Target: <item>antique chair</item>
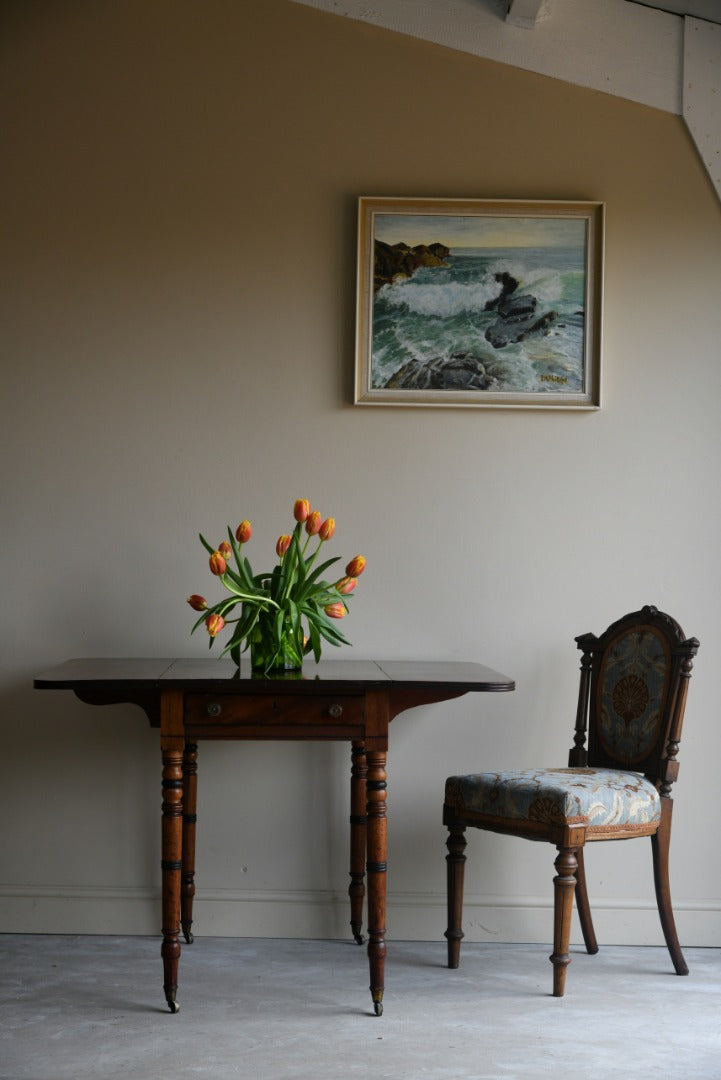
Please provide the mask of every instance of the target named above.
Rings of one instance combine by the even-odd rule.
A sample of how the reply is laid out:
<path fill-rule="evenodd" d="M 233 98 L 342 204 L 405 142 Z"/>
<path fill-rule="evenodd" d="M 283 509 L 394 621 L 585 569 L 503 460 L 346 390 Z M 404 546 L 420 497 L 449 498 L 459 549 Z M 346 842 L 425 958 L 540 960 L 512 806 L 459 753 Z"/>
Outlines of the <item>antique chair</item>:
<path fill-rule="evenodd" d="M 448 920 L 448 967 L 458 968 L 460 954 L 466 826 L 553 843 L 558 849 L 554 887 L 553 996 L 564 995 L 574 891 L 586 951 L 593 954 L 598 951 L 587 894 L 583 855 L 585 842 L 651 836 L 656 897 L 664 936 L 677 975 L 689 973 L 676 934 L 669 887 L 668 864 L 673 801 L 669 792 L 679 772 L 678 753 L 688 682 L 699 643 L 695 638 L 686 639 L 676 621 L 649 605 L 614 622 L 600 638 L 588 633 L 575 639 L 582 653 L 580 686 L 575 735 L 568 768 L 493 772 L 451 777 L 446 781 L 443 820 L 449 831 L 447 842 Z"/>

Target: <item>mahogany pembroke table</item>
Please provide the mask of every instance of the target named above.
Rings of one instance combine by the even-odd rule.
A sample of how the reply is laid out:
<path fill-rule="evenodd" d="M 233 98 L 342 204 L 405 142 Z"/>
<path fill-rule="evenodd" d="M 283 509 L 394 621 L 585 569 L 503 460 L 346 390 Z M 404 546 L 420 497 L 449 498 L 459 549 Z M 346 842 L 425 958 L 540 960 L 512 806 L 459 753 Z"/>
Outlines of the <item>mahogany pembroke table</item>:
<path fill-rule="evenodd" d="M 130 702 L 143 708 L 152 726 L 159 728 L 162 757 L 162 948 L 165 997 L 171 1012 L 175 1014 L 181 927 L 186 943 L 192 943 L 198 741 L 202 739 L 267 740 L 345 740 L 351 742 L 350 887 L 351 928 L 357 943 L 362 943 L 362 917 L 367 875 L 367 923 L 370 988 L 375 1014 L 381 1015 L 384 985 L 386 881 L 386 762 L 389 722 L 405 710 L 475 692 L 513 691 L 513 680 L 477 663 L 341 660 L 305 664 L 302 673 L 267 677 L 253 672 L 243 663 L 239 669 L 230 661 L 211 659 L 108 659 L 69 660 L 34 679 L 36 689 L 71 689 L 81 701 L 96 705 Z"/>

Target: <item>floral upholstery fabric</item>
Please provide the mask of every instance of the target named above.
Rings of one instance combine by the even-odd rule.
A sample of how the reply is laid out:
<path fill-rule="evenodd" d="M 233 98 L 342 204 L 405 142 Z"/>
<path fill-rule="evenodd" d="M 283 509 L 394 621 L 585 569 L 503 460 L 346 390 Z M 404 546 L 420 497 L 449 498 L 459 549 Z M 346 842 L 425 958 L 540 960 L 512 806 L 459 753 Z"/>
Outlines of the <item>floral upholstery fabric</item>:
<path fill-rule="evenodd" d="M 626 632 L 611 644 L 605 656 L 599 676 L 596 718 L 597 732 L 602 748 L 608 756 L 621 765 L 632 767 L 651 755 L 659 736 L 670 665 L 668 647 L 662 636 L 651 627 Z"/>
<path fill-rule="evenodd" d="M 597 768 L 559 768 L 496 772 L 450 777 L 446 782 L 445 803 L 459 811 L 473 811 L 509 820 L 533 820 L 551 823 L 566 822 L 606 827 L 613 826 L 644 825 L 660 820 L 660 795 L 654 785 L 639 774 L 620 770 Z"/>

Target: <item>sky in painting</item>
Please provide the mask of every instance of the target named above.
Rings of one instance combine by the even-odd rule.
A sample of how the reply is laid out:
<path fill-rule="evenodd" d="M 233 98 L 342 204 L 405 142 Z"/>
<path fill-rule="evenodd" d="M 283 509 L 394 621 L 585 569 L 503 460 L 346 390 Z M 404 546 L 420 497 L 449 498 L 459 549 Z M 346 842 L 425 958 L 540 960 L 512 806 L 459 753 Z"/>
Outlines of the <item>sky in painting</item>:
<path fill-rule="evenodd" d="M 440 214 L 374 214 L 375 238 L 390 244 L 403 242 L 411 246 L 439 242 L 450 248 L 556 247 L 571 248 L 581 246 L 585 243 L 586 221 L 582 218 L 560 218 L 504 216 L 498 215 L 459 216 Z"/>

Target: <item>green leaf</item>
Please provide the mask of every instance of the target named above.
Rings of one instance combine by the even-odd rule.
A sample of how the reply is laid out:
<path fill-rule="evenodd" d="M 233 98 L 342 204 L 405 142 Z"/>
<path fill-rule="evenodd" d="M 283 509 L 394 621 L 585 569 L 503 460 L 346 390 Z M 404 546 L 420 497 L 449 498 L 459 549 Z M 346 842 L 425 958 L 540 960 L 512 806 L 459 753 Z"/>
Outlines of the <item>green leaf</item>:
<path fill-rule="evenodd" d="M 201 542 L 208 552 L 211 556 L 217 549 L 209 544 L 207 540 L 204 538 L 202 534 L 198 534 Z"/>
<path fill-rule="evenodd" d="M 338 561 L 339 557 L 335 557 L 318 567 L 295 592 L 295 598 L 297 603 L 312 597 L 314 600 L 319 593 L 323 593 L 334 592 L 334 587 L 331 583 L 317 579 L 329 566 Z"/>
<path fill-rule="evenodd" d="M 332 565 L 340 560 L 340 556 L 336 556 L 323 563 L 313 570 L 311 574 L 307 576 L 306 584 L 310 584 L 316 582 L 323 572 Z"/>
<path fill-rule="evenodd" d="M 231 639 L 226 646 L 221 655 L 223 655 L 227 652 L 236 649 L 239 655 L 241 650 L 249 647 L 249 637 L 253 630 L 257 621 L 259 614 L 259 609 L 254 607 L 247 607 L 244 604 L 243 613 L 236 625 Z"/>
<path fill-rule="evenodd" d="M 323 614 L 318 619 L 318 629 L 322 636 L 327 640 L 337 645 L 344 644 L 350 644 L 333 621 Z"/>
<path fill-rule="evenodd" d="M 334 645 L 350 644 L 332 620 L 319 608 L 312 604 L 304 604 L 301 609 L 305 614 L 310 626 L 314 627 L 321 636 Z"/>
<path fill-rule="evenodd" d="M 221 582 L 225 585 L 226 589 L 230 587 L 225 579 L 230 579 L 239 589 L 245 589 L 246 586 L 243 580 L 231 567 L 226 564 L 226 571 L 220 578 Z M 252 584 L 248 587 L 252 589 Z"/>
<path fill-rule="evenodd" d="M 222 615 L 224 619 L 229 611 L 230 612 L 240 601 L 240 597 L 232 596 L 224 601 L 216 605 L 213 612 Z"/>
<path fill-rule="evenodd" d="M 270 595 L 276 603 L 280 598 L 281 580 L 281 567 L 279 563 L 274 569 L 270 577 Z"/>
<path fill-rule="evenodd" d="M 256 602 L 260 604 L 273 604 L 273 602 L 263 591 L 254 589 L 246 590 L 235 576 L 231 577 L 232 584 L 229 584 L 227 578 L 231 576 L 227 572 L 220 579 L 225 587 L 237 598 L 246 601 Z"/>
<path fill-rule="evenodd" d="M 321 624 L 319 627 L 319 631 L 324 638 L 332 644 L 337 646 L 344 645 L 350 645 L 350 642 L 338 631 L 331 627 Z"/>
<path fill-rule="evenodd" d="M 291 598 L 287 602 L 287 609 L 294 635 L 297 635 L 300 629 L 300 613 L 298 607 Z"/>
<path fill-rule="evenodd" d="M 309 621 L 309 636 L 316 664 L 320 659 L 321 655 L 321 638 L 317 627 L 314 622 Z"/>
<path fill-rule="evenodd" d="M 252 607 L 248 605 L 244 605 L 242 617 L 236 628 L 236 633 L 239 638 L 247 638 L 255 627 L 259 617 L 260 609 L 256 607 Z"/>

